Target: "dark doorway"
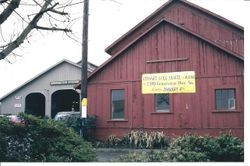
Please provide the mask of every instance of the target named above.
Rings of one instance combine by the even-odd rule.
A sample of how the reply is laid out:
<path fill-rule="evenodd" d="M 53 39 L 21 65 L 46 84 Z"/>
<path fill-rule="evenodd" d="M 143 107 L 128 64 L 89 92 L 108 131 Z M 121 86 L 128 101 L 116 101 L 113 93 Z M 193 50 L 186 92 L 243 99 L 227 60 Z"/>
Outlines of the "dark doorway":
<path fill-rule="evenodd" d="M 54 118 L 55 116 L 58 112 L 73 111 L 79 111 L 79 102 L 80 98 L 78 93 L 76 91 L 72 90 L 61 90 L 54 92 L 52 95 L 52 99 L 51 114 L 51 118 Z"/>
<path fill-rule="evenodd" d="M 45 115 L 45 96 L 43 94 L 39 93 L 32 93 L 28 95 L 27 94 L 25 101 L 25 113 L 30 114 L 36 116 L 44 117 Z"/>

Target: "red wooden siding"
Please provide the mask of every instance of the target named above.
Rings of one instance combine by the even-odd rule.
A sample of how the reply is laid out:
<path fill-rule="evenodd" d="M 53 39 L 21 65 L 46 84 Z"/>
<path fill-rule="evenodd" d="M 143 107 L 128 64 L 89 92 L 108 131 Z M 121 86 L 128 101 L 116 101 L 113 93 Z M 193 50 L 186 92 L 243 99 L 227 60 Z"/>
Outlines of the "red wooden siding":
<path fill-rule="evenodd" d="M 164 18 L 168 19 L 198 34 L 207 38 L 212 41 L 217 43 L 243 56 L 244 56 L 244 31 L 230 24 L 226 23 L 195 7 L 188 5 L 184 2 L 180 1 L 178 2 L 172 2 L 157 12 L 157 13 L 150 16 L 140 24 L 136 26 L 136 28 L 131 31 L 129 31 L 127 35 L 122 40 L 118 40 L 116 44 L 108 49 L 108 53 L 112 55 L 116 54 L 120 50 L 129 43 L 135 38 L 148 29 L 158 21 Z"/>
<path fill-rule="evenodd" d="M 163 23 L 142 38 L 137 43 L 133 45 L 105 67 L 90 80 L 93 82 L 109 80 L 107 81 L 124 81 L 141 80 L 141 74 L 146 72 L 153 73 L 165 71 L 170 72 L 188 70 L 195 70 L 197 75 L 197 76 L 208 77 L 235 75 L 243 75 L 243 65 L 242 61 L 237 59 L 226 53 L 217 49 L 209 44 L 194 37 L 181 30 L 178 29 L 166 23 Z M 164 63 L 145 63 L 151 60 L 172 59 L 175 59 L 178 58 L 188 58 L 188 60 Z"/>
<path fill-rule="evenodd" d="M 243 100 L 243 68 L 244 70 L 243 61 L 182 30 L 164 22 L 162 22 L 128 48 L 89 79 L 88 92 L 88 98 L 89 104 L 88 106 L 89 114 L 97 115 L 97 123 L 96 136 L 100 138 L 107 138 L 110 134 L 121 135 L 132 129 L 159 130 L 163 130 L 166 134 L 182 134 L 189 131 L 205 134 L 217 135 L 222 130 L 232 130 L 232 132 L 243 138 L 244 115 Z M 170 113 L 154 113 L 154 95 L 142 95 L 141 90 L 141 75 L 144 73 L 153 73 L 174 72 L 177 71 L 196 71 L 196 94 L 170 94 Z M 215 98 L 214 96 L 216 88 L 236 88 L 237 111 L 231 112 L 215 112 Z M 112 89 L 125 89 L 125 121 L 112 121 L 110 117 L 110 93 Z M 183 58 L 183 60 L 158 63 L 148 63 L 146 61 L 166 59 L 175 59 L 177 58 Z"/>
<path fill-rule="evenodd" d="M 227 48 L 243 56 L 244 54 L 244 48 L 243 50 L 244 44 L 243 40 L 244 36 L 242 32 L 243 31 L 238 30 L 238 29 L 231 26 L 227 26 L 221 22 L 212 18 L 211 16 L 200 12 L 180 3 L 179 5 L 170 9 L 165 16 L 166 17 L 171 20 L 182 25 L 191 30 Z"/>

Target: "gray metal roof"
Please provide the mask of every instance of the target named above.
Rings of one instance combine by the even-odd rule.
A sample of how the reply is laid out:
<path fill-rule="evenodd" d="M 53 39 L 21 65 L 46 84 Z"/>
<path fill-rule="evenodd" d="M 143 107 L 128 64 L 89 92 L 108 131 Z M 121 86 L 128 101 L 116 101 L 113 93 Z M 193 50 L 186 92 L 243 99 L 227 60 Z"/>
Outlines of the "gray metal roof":
<path fill-rule="evenodd" d="M 97 66 L 92 63 L 88 62 L 88 73 L 92 73 L 98 66 Z M 80 61 L 75 64 L 77 64 L 81 66 L 82 64 L 82 60 L 80 60 Z"/>

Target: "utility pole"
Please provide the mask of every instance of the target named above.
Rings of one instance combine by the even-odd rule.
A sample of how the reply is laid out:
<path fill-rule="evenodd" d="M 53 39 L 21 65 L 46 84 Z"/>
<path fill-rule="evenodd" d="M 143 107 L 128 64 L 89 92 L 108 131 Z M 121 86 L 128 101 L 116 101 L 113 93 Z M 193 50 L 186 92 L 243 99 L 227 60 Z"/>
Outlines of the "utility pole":
<path fill-rule="evenodd" d="M 83 136 L 85 136 L 86 132 L 85 124 L 85 120 L 87 117 L 87 74 L 88 56 L 88 22 L 89 4 L 89 0 L 84 0 L 83 7 L 83 20 L 82 39 L 82 63 L 81 82 L 81 117 L 83 121 L 80 123 L 84 126 L 81 127 Z"/>

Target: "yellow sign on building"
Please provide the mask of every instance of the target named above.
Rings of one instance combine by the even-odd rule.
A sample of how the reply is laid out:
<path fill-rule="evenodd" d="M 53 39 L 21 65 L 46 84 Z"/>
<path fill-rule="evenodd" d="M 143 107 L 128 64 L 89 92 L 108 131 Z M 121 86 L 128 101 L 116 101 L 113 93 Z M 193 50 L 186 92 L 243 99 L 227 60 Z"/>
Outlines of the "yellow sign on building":
<path fill-rule="evenodd" d="M 184 71 L 182 72 L 160 73 L 152 74 L 143 74 L 142 77 L 142 94 L 152 94 L 171 93 L 194 93 L 196 92 L 195 79 L 195 72 L 193 71 Z"/>

